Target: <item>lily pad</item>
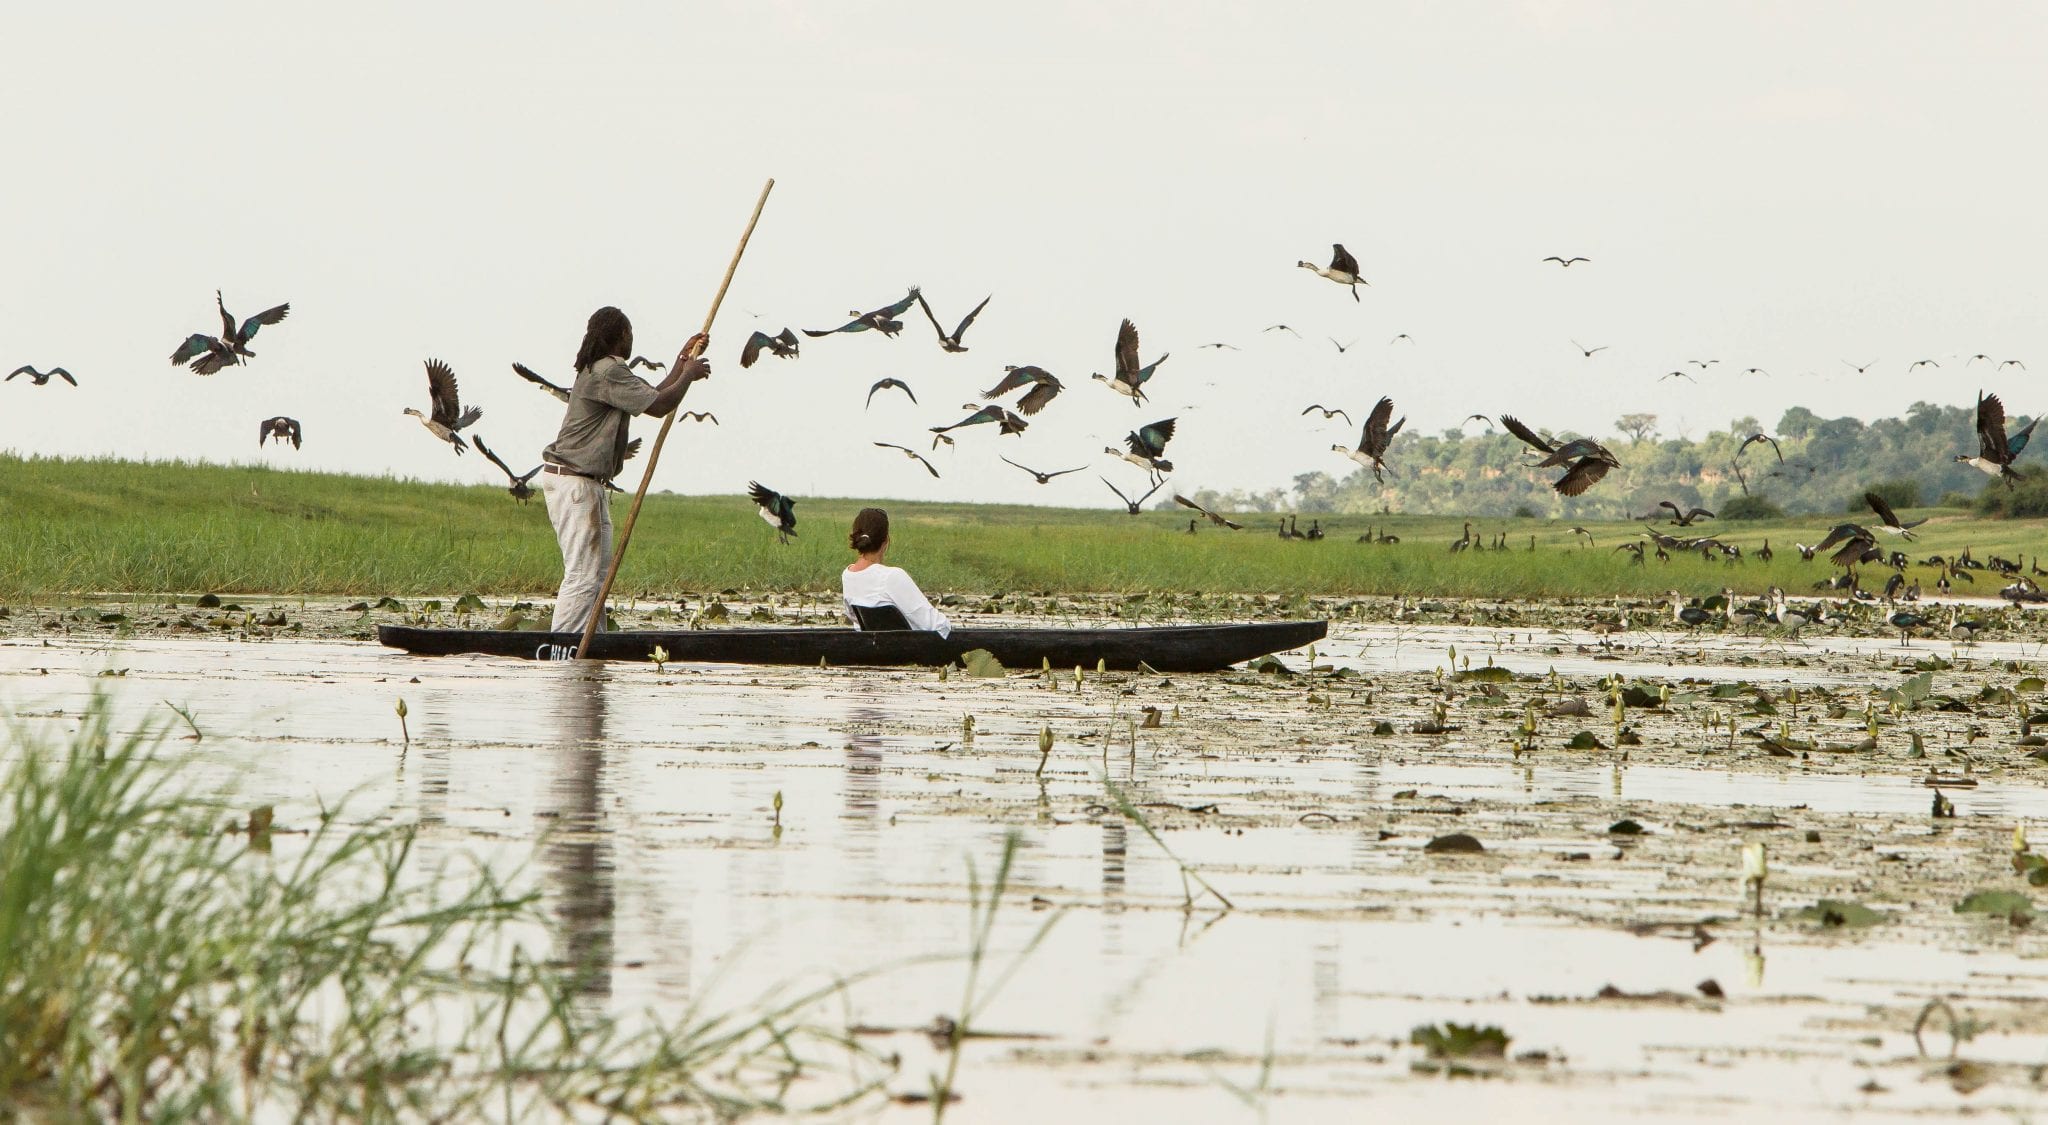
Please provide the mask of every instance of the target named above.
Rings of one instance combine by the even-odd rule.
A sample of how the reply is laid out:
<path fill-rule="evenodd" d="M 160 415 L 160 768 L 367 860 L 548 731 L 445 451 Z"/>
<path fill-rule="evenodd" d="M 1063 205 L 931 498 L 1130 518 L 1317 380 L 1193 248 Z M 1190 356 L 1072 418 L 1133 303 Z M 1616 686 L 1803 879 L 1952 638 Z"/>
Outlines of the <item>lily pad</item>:
<path fill-rule="evenodd" d="M 454 604 L 454 613 L 480 613 L 485 611 L 486 607 L 484 601 L 477 595 L 472 593 L 461 595 Z"/>
<path fill-rule="evenodd" d="M 1609 748 L 1590 732 L 1582 730 L 1574 735 L 1565 745 L 1565 749 L 1584 750 L 1603 750 Z"/>
<path fill-rule="evenodd" d="M 1485 851 L 1483 844 L 1475 837 L 1466 833 L 1454 833 L 1434 838 L 1425 845 L 1424 851 L 1428 853 L 1447 854 L 1466 854 L 1481 853 Z"/>
<path fill-rule="evenodd" d="M 992 653 L 984 649 L 974 649 L 962 655 L 961 660 L 967 675 L 976 678 L 1001 678 L 1006 674 L 1006 670 Z"/>
<path fill-rule="evenodd" d="M 1974 892 L 1966 897 L 1953 908 L 1955 913 L 1981 913 L 2015 919 L 2031 918 L 2035 909 L 2031 899 L 2026 894 L 2010 891 L 1986 890 Z"/>
<path fill-rule="evenodd" d="M 1504 1058 L 1511 1039 L 1503 1030 L 1495 1026 L 1465 1025 L 1448 1022 L 1441 1025 L 1421 1025 L 1411 1031 L 1410 1044 L 1424 1048 L 1431 1058 L 1444 1059 L 1467 1058 Z"/>
<path fill-rule="evenodd" d="M 380 610 L 388 610 L 398 612 L 405 612 L 407 608 L 404 603 L 391 596 L 383 596 L 373 603 L 372 608 Z"/>
<path fill-rule="evenodd" d="M 1827 899 L 1822 899 L 1813 905 L 1793 912 L 1790 916 L 1793 921 L 1814 923 L 1825 929 L 1840 928 L 1861 928 L 1879 924 L 1888 920 L 1890 916 L 1856 902 Z"/>

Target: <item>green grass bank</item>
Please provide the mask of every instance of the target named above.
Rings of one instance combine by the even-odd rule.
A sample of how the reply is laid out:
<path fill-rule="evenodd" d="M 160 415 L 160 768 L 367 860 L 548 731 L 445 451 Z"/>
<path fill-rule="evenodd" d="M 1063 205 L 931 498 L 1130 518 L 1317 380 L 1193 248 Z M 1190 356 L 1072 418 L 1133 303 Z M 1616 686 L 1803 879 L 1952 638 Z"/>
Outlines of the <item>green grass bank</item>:
<path fill-rule="evenodd" d="M 182 593 L 551 595 L 559 579 L 558 553 L 542 502 L 516 503 L 501 488 L 206 464 L 0 457 L 0 598 L 15 600 L 104 592 Z M 1449 553 L 1464 521 L 1453 517 L 1337 516 L 1321 542 L 1283 541 L 1272 514 L 1239 515 L 1248 528 L 1235 534 L 1205 523 L 1191 536 L 1184 510 L 1129 516 L 1106 510 L 897 502 L 889 502 L 899 544 L 891 559 L 911 568 L 929 592 L 1135 592 L 1538 597 L 1634 595 L 1720 588 L 1757 593 L 1774 583 L 1798 590 L 1835 572 L 1825 562 L 1801 563 L 1791 545 L 1818 539 L 1840 516 L 1701 525 L 1751 550 L 1768 538 L 1776 562 L 1726 566 L 1689 556 L 1637 568 L 1610 548 L 1642 530 L 1632 522 L 1589 524 L 1597 546 L 1581 550 L 1564 521 L 1490 518 L 1472 521 L 1477 535 L 1507 534 L 1510 551 Z M 844 529 L 865 499 L 798 498 L 799 540 L 782 547 L 743 497 L 649 496 L 619 585 L 628 597 L 725 589 L 827 591 L 848 557 Z M 2031 559 L 2048 543 L 2048 520 L 1985 520 L 1953 508 L 1903 512 L 1904 518 L 1934 517 L 1907 549 L 1915 558 L 1961 550 Z M 1402 538 L 1399 545 L 1358 544 L 1368 524 Z M 1986 574 L 1972 592 L 1994 593 L 1998 582 Z M 618 497 L 613 518 L 622 520 L 628 498 Z"/>

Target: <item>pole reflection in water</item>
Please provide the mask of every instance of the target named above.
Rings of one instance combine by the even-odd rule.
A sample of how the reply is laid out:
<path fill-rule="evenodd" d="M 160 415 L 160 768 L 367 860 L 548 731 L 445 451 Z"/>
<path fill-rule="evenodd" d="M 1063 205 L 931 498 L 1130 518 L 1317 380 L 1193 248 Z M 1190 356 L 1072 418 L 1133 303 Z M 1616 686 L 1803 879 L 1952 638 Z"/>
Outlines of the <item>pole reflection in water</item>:
<path fill-rule="evenodd" d="M 562 946 L 558 959 L 576 973 L 587 996 L 602 998 L 611 995 L 616 923 L 615 878 L 611 833 L 603 813 L 607 668 L 600 662 L 575 662 L 541 666 L 534 674 L 556 676 L 553 712 L 557 723 L 555 769 L 545 796 L 545 808 L 554 814 L 541 858 L 546 896 L 557 919 Z"/>

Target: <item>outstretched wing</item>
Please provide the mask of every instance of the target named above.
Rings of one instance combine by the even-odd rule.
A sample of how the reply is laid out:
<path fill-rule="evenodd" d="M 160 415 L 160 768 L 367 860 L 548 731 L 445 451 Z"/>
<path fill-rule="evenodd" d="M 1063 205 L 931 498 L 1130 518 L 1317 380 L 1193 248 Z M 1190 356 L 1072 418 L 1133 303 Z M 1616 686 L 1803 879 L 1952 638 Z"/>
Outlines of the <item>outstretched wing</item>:
<path fill-rule="evenodd" d="M 430 359 L 424 362 L 429 384 L 432 420 L 451 429 L 459 428 L 458 421 L 461 411 L 457 381 L 451 369 L 439 359 Z"/>
<path fill-rule="evenodd" d="M 1355 257 L 1340 244 L 1333 244 L 1332 269 L 1357 276 L 1359 272 L 1359 267 Z"/>
<path fill-rule="evenodd" d="M 218 289 L 216 293 L 217 309 L 223 328 L 221 339 L 225 342 L 235 340 L 238 330 L 238 326 L 234 318 L 224 307 L 224 300 L 221 293 Z"/>
<path fill-rule="evenodd" d="M 1389 397 L 1382 397 L 1377 403 L 1364 424 L 1361 445 L 1369 453 L 1377 455 L 1385 453 L 1391 437 L 1388 427 L 1394 407 L 1394 401 Z"/>
<path fill-rule="evenodd" d="M 1115 361 L 1116 379 L 1134 388 L 1139 384 L 1139 340 L 1138 333 L 1132 321 L 1126 317 L 1121 323 L 1115 349 Z"/>
<path fill-rule="evenodd" d="M 559 400 L 566 403 L 571 397 L 569 388 L 555 384 L 522 364 L 514 362 L 511 367 L 519 376 L 543 389 Z"/>
<path fill-rule="evenodd" d="M 921 302 L 921 290 L 913 285 L 908 291 L 905 297 L 867 315 L 876 319 L 893 319 L 904 313 L 913 302 Z"/>
<path fill-rule="evenodd" d="M 76 379 L 65 369 L 61 367 L 55 367 L 48 373 L 52 376 L 61 378 L 74 387 L 78 385 Z"/>
<path fill-rule="evenodd" d="M 630 460 L 634 458 L 641 449 L 643 440 L 642 438 L 633 438 L 627 444 L 622 460 Z"/>
<path fill-rule="evenodd" d="M 914 291 L 916 298 L 916 303 L 921 309 L 933 328 L 940 341 L 944 343 L 948 338 L 933 312 L 926 301 L 921 297 L 921 292 Z"/>
<path fill-rule="evenodd" d="M 285 303 L 245 319 L 236 333 L 237 342 L 245 344 L 253 338 L 261 327 L 279 323 L 288 315 L 290 307 L 289 303 Z"/>
<path fill-rule="evenodd" d="M 1554 484 L 1555 491 L 1565 496 L 1579 496 L 1604 477 L 1611 467 L 1608 462 L 1589 457 L 1575 462 L 1565 475 Z"/>
<path fill-rule="evenodd" d="M 740 360 L 742 369 L 751 367 L 758 358 L 762 348 L 770 343 L 771 337 L 766 333 L 756 330 L 751 334 L 743 347 Z"/>
<path fill-rule="evenodd" d="M 1865 502 L 1880 519 L 1885 524 L 1894 528 L 1902 526 L 1892 508 L 1881 496 L 1874 492 L 1867 491 L 1864 496 Z"/>
<path fill-rule="evenodd" d="M 189 336 L 171 355 L 170 362 L 174 365 L 186 363 L 211 350 L 215 342 L 215 338 L 202 334 L 195 334 Z M 16 372 L 31 370 L 25 366 Z"/>
<path fill-rule="evenodd" d="M 1038 384 L 1018 400 L 1018 410 L 1026 416 L 1037 414 L 1061 392 L 1062 388 L 1057 382 Z"/>
<path fill-rule="evenodd" d="M 1105 478 L 1099 477 L 1099 479 L 1128 506 L 1131 502 L 1116 486 Z"/>
<path fill-rule="evenodd" d="M 654 371 L 660 371 L 666 368 L 667 364 L 663 361 L 652 360 L 644 356 L 636 355 L 629 360 L 628 365 L 629 370 L 641 368 L 645 368 Z"/>
<path fill-rule="evenodd" d="M 1505 428 L 1516 437 L 1537 450 L 1546 453 L 1554 452 L 1556 447 L 1511 415 L 1502 415 L 1499 419 Z"/>
<path fill-rule="evenodd" d="M 954 340 L 958 342 L 982 310 L 992 298 L 992 294 L 988 296 L 963 318 L 957 327 L 953 335 Z"/>
<path fill-rule="evenodd" d="M 1137 432 L 1126 439 L 1133 453 L 1156 457 L 1162 453 L 1166 444 L 1174 436 L 1176 419 L 1170 418 L 1152 423 L 1140 428 Z"/>
<path fill-rule="evenodd" d="M 1984 395 L 1980 394 L 1977 410 L 1977 426 L 1980 443 L 1980 456 L 1985 460 L 2001 465 L 2008 464 L 2011 460 L 2006 433 L 2006 415 L 2002 402 L 1996 394 Z"/>
<path fill-rule="evenodd" d="M 506 474 L 508 478 L 517 481 L 517 477 L 505 462 L 492 451 L 484 442 L 480 435 L 472 435 L 470 440 L 475 447 L 485 455 L 488 460 Z"/>
<path fill-rule="evenodd" d="M 1035 375 L 1041 373 L 1041 369 L 1030 366 L 1010 368 L 1003 379 L 992 389 L 982 392 L 983 397 L 991 398 L 1000 396 L 1035 381 Z"/>
<path fill-rule="evenodd" d="M 1166 483 L 1163 479 L 1156 483 L 1142 496 L 1138 499 L 1137 504 L 1142 505 Z"/>

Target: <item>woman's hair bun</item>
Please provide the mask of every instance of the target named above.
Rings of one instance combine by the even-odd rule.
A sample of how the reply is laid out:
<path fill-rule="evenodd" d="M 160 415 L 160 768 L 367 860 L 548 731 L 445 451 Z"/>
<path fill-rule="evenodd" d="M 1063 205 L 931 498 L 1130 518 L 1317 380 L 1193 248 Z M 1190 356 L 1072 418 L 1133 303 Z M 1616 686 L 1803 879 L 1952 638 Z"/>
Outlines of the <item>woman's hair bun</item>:
<path fill-rule="evenodd" d="M 849 536 L 850 547 L 855 551 L 864 553 L 881 547 L 888 541 L 889 533 L 888 517 L 884 510 L 876 508 L 861 509 L 854 519 Z"/>

